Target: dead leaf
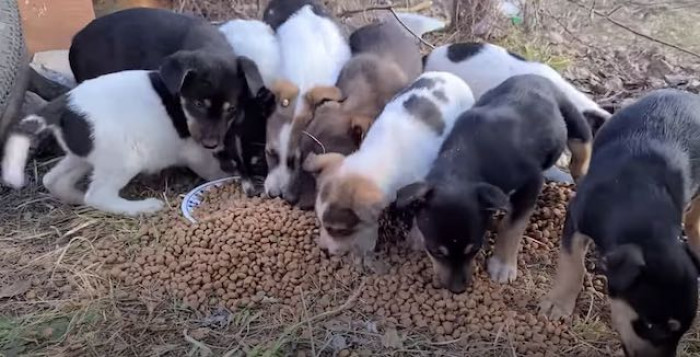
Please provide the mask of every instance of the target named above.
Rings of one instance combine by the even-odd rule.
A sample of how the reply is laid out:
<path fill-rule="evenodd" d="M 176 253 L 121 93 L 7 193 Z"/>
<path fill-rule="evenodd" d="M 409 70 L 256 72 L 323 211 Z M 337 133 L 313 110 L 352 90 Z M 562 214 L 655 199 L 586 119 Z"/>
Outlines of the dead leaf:
<path fill-rule="evenodd" d="M 9 298 L 21 295 L 28 291 L 31 286 L 31 280 L 24 279 L 15 282 L 15 283 L 5 286 L 0 289 L 0 299 L 5 298 Z"/>
<path fill-rule="evenodd" d="M 384 347 L 389 348 L 394 348 L 399 349 L 403 348 L 403 339 L 399 336 L 398 331 L 394 328 L 387 328 L 387 329 L 382 337 L 382 343 Z"/>

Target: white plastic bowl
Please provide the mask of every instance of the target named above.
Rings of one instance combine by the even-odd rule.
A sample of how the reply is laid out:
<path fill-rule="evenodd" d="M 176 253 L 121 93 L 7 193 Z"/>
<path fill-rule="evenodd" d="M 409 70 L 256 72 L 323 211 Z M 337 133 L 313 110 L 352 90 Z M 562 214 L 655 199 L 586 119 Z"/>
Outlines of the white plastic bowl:
<path fill-rule="evenodd" d="M 185 195 L 181 205 L 181 210 L 185 218 L 191 222 L 196 224 L 196 219 L 192 215 L 193 210 L 201 203 L 201 199 L 203 194 L 207 191 L 213 187 L 220 187 L 225 183 L 238 180 L 238 176 L 233 176 L 205 183 L 195 188 Z"/>

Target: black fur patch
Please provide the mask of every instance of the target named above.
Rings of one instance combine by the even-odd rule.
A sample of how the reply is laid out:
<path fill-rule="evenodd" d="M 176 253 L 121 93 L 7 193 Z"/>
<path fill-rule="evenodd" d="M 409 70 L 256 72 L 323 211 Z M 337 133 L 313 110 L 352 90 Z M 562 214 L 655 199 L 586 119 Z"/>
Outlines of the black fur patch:
<path fill-rule="evenodd" d="M 514 58 L 518 59 L 518 60 L 527 62 L 527 60 L 523 57 L 520 55 L 510 51 L 508 51 L 508 54 Z"/>
<path fill-rule="evenodd" d="M 92 138 L 92 127 L 82 114 L 73 110 L 66 108 L 61 117 L 60 125 L 64 140 L 66 145 L 71 152 L 78 156 L 85 157 L 90 154 L 94 146 Z"/>
<path fill-rule="evenodd" d="M 442 114 L 437 106 L 432 101 L 427 98 L 419 96 L 414 94 L 404 102 L 404 108 L 416 118 L 424 122 L 429 127 L 439 135 L 442 135 L 445 129 L 445 125 Z"/>
<path fill-rule="evenodd" d="M 444 90 L 439 89 L 432 92 L 433 95 L 438 99 L 444 102 L 448 102 L 449 101 L 444 91 Z"/>
<path fill-rule="evenodd" d="M 162 80 L 158 72 L 151 72 L 149 75 L 149 79 L 155 92 L 158 94 L 180 138 L 187 138 L 191 136 L 187 124 L 187 120 L 183 111 L 182 106 L 178 97 L 171 94 Z"/>
<path fill-rule="evenodd" d="M 605 117 L 594 111 L 586 110 L 582 113 L 589 125 L 593 134 L 597 133 L 598 131 L 606 121 Z"/>
<path fill-rule="evenodd" d="M 268 5 L 263 14 L 263 21 L 272 27 L 275 31 L 293 15 L 303 7 L 307 5 L 312 5 L 312 10 L 316 15 L 324 17 L 329 17 L 328 13 L 318 2 L 311 0 L 272 0 Z"/>
<path fill-rule="evenodd" d="M 478 54 L 486 45 L 482 43 L 457 43 L 449 46 L 447 50 L 447 56 L 450 61 L 455 62 L 460 62 L 465 60 Z"/>
<path fill-rule="evenodd" d="M 442 83 L 445 81 L 440 78 L 421 77 L 413 82 L 411 85 L 405 88 L 396 95 L 401 95 L 415 90 L 424 89 L 431 90 L 435 88 L 438 83 Z"/>

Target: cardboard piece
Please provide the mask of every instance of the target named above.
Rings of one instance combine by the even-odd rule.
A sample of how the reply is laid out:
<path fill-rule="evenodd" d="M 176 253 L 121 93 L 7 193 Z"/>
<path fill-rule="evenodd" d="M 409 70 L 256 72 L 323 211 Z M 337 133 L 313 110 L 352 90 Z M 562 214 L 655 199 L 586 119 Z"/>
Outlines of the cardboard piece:
<path fill-rule="evenodd" d="M 43 51 L 66 49 L 70 47 L 72 37 L 95 17 L 93 9 L 92 0 L 18 0 L 25 40 L 30 54 Z"/>
<path fill-rule="evenodd" d="M 129 8 L 138 7 L 161 8 L 165 8 L 169 7 L 171 0 L 94 0 L 95 15 L 98 17 L 117 11 Z"/>

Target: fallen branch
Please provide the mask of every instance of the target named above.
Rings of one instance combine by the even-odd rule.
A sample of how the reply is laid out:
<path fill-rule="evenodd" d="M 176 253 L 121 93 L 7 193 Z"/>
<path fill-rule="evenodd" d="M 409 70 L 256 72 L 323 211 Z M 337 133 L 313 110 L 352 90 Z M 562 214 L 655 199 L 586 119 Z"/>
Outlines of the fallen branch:
<path fill-rule="evenodd" d="M 594 14 L 599 16 L 603 18 L 614 25 L 623 29 L 629 32 L 638 36 L 665 46 L 672 48 L 689 55 L 700 59 L 700 54 L 696 53 L 692 51 L 677 45 L 661 40 L 651 36 L 640 32 L 612 18 L 608 15 L 592 8 L 591 10 Z M 585 6 L 574 0 L 566 0 L 571 3 L 583 9 L 588 10 Z"/>
<path fill-rule="evenodd" d="M 379 11 L 377 10 L 389 11 L 394 17 L 409 33 L 415 37 L 422 43 L 432 49 L 436 48 L 434 45 L 428 42 L 414 32 L 401 20 L 393 6 L 389 5 L 390 6 L 377 6 L 369 7 L 357 10 L 348 10 L 341 13 L 336 16 L 341 17 L 347 17 L 359 13 L 370 11 Z M 411 7 L 399 9 L 399 11 L 404 12 L 416 12 L 432 6 L 432 1 L 426 1 Z"/>
<path fill-rule="evenodd" d="M 370 11 L 385 10 L 389 10 L 393 8 L 392 4 L 387 6 L 373 6 L 360 9 L 352 10 L 348 10 L 344 11 L 337 15 L 339 17 L 346 17 L 351 16 L 355 14 L 362 13 Z M 403 12 L 417 12 L 428 9 L 432 6 L 432 0 L 428 0 L 412 6 L 401 8 L 395 8 L 395 10 Z"/>

